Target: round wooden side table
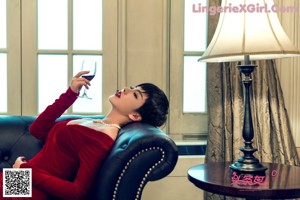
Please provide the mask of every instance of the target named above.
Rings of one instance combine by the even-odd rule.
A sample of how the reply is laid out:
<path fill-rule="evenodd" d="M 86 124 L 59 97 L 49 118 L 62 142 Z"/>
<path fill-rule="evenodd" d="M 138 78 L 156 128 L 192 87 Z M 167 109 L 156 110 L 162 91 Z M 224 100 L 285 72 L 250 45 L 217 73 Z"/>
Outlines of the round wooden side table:
<path fill-rule="evenodd" d="M 197 165 L 188 170 L 188 179 L 197 187 L 206 191 L 227 196 L 246 198 L 247 200 L 258 199 L 279 199 L 300 198 L 300 167 L 273 163 L 261 163 L 268 168 L 264 176 L 254 175 L 249 175 L 241 176 L 231 171 L 229 167 L 231 163 L 227 162 L 217 162 L 215 163 L 209 163 Z"/>

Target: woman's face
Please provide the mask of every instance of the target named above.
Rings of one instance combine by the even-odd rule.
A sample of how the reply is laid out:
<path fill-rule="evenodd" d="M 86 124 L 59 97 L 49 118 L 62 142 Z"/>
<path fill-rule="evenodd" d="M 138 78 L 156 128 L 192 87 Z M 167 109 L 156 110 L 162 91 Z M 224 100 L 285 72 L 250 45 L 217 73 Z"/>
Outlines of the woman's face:
<path fill-rule="evenodd" d="M 126 115 L 133 113 L 144 104 L 147 98 L 147 94 L 145 93 L 141 87 L 126 87 L 125 89 L 119 90 L 113 95 L 109 97 L 109 100 L 114 108 L 118 110 L 121 114 Z"/>

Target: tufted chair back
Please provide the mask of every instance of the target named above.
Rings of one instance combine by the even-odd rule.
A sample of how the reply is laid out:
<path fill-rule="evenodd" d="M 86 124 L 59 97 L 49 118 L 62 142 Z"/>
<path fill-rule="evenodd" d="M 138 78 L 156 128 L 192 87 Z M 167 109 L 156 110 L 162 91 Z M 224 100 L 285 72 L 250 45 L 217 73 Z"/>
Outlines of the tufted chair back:
<path fill-rule="evenodd" d="M 174 168 L 177 162 L 178 156 L 178 150 L 175 144 L 164 132 L 157 128 L 144 123 L 134 123 L 122 128 L 117 139 L 105 161 L 100 168 L 96 176 L 95 181 L 86 199 L 90 200 L 140 200 L 142 195 L 143 190 L 148 181 L 156 181 L 168 175 Z M 28 129 L 35 118 L 34 116 L 0 116 L 0 170 L 11 167 L 18 156 L 24 155 L 28 159 L 32 158 L 42 147 L 43 143 L 31 136 Z M 71 118 L 80 118 L 84 116 L 66 115 L 57 120 L 61 120 Z M 85 116 L 91 118 L 97 118 L 94 116 Z"/>

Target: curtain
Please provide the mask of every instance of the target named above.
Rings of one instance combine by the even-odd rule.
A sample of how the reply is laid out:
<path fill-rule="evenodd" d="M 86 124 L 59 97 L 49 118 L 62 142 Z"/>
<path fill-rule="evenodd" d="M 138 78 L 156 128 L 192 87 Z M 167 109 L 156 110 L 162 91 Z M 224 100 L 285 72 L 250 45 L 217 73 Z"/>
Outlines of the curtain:
<path fill-rule="evenodd" d="M 260 61 L 256 63 L 257 67 L 252 76 L 253 80 L 251 90 L 251 109 L 255 135 L 253 142 L 253 146 L 258 149 L 255 155 L 261 162 L 270 162 L 294 165 L 299 165 L 299 161 L 291 131 L 287 112 L 284 105 L 284 101 L 282 92 L 274 61 L 270 60 L 266 61 Z M 242 130 L 243 114 L 243 86 L 241 80 L 241 75 L 237 67 L 238 63 L 223 63 L 218 66 L 208 67 L 208 97 L 209 119 L 209 130 L 206 161 L 235 161 L 241 156 L 239 148 L 243 146 Z"/>

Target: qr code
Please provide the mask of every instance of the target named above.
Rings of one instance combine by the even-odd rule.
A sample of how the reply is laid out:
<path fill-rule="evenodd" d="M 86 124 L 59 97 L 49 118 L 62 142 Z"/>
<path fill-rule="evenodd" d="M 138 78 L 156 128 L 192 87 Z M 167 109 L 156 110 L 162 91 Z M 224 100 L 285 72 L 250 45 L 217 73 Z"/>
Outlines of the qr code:
<path fill-rule="evenodd" d="M 3 197 L 32 197 L 32 169 L 30 168 L 21 168 L 23 169 L 15 168 L 4 168 L 3 171 Z"/>

